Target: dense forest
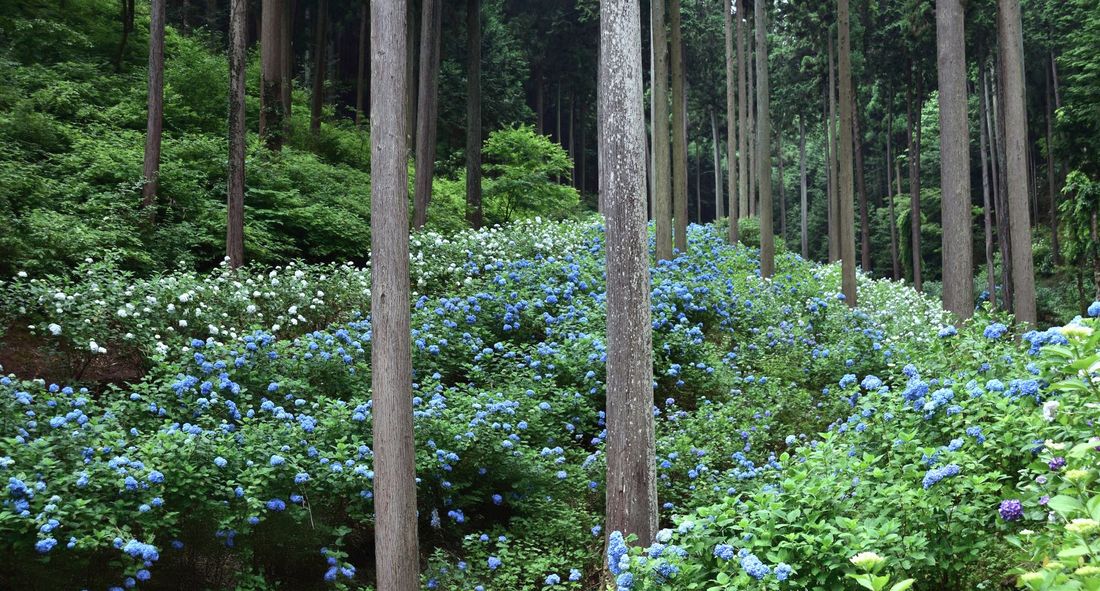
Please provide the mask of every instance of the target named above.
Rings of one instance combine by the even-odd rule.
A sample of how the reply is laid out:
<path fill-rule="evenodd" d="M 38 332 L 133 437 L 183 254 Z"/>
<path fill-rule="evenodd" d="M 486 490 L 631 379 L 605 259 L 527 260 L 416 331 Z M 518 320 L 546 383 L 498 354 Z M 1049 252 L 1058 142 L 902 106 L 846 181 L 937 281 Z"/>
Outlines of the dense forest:
<path fill-rule="evenodd" d="M 0 0 L 0 281 L 0 589 L 365 589 L 836 590 L 1100 590 L 1100 433 L 1100 14 L 1099 0 Z"/>

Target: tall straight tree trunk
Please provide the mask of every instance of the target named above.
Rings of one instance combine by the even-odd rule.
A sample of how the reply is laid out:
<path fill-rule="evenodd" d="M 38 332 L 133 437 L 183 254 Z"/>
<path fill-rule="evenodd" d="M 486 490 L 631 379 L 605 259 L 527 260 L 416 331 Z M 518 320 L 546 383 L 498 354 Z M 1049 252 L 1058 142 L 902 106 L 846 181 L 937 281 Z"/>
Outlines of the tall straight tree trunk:
<path fill-rule="evenodd" d="M 990 108 L 988 114 L 991 118 L 989 125 L 991 130 L 994 179 L 994 198 L 998 244 L 1001 256 L 1002 268 L 1002 288 L 1004 308 L 1011 312 L 1014 305 L 1013 293 L 1011 243 L 1009 228 L 1009 211 L 1007 203 L 1004 134 L 1003 101 L 1000 95 L 1000 83 L 996 83 L 996 88 L 988 88 L 994 85 L 997 76 L 994 72 L 987 79 L 987 89 L 991 94 L 987 98 L 987 104 Z M 1000 68 L 994 68 L 995 73 Z"/>
<path fill-rule="evenodd" d="M 206 26 L 214 35 L 218 35 L 217 29 L 218 21 L 217 23 L 218 15 L 218 4 L 217 0 L 206 0 L 206 8 L 204 17 Z"/>
<path fill-rule="evenodd" d="M 681 20 L 681 7 L 680 0 L 669 0 L 670 50 L 670 59 L 672 86 L 671 92 L 672 96 L 672 186 L 674 229 L 674 247 L 682 253 L 687 252 L 688 200 L 688 165 L 687 161 L 685 68 Z"/>
<path fill-rule="evenodd" d="M 776 131 L 776 155 L 778 167 L 778 175 L 777 194 L 779 202 L 780 220 L 780 235 L 785 242 L 787 241 L 787 221 L 784 173 L 784 158 L 782 146 L 782 130 L 781 128 Z"/>
<path fill-rule="evenodd" d="M 289 137 L 292 111 L 293 65 L 294 54 L 292 49 L 293 31 L 293 23 L 296 11 L 295 7 L 298 0 L 284 0 L 284 14 L 281 19 L 280 48 L 280 56 L 283 73 L 283 82 L 281 96 L 284 115 L 283 122 L 283 132 L 285 137 Z"/>
<path fill-rule="evenodd" d="M 408 135 L 407 148 L 410 154 L 415 150 L 415 136 L 417 127 L 416 122 L 418 97 L 417 76 L 417 33 L 416 4 L 415 0 L 403 0 L 406 7 L 406 27 L 407 31 L 406 60 L 406 75 L 408 82 L 406 101 L 406 131 Z"/>
<path fill-rule="evenodd" d="M 544 82 L 542 78 L 541 66 L 536 66 L 533 77 L 535 81 L 536 89 L 535 107 L 536 115 L 536 130 L 539 135 L 545 134 L 544 115 L 545 106 L 544 91 Z"/>
<path fill-rule="evenodd" d="M 327 0 L 318 0 L 316 13 L 314 21 L 315 35 L 313 48 L 314 66 L 311 99 L 311 108 L 310 131 L 315 138 L 319 133 L 324 99 L 324 89 L 326 68 L 327 18 L 328 7 Z"/>
<path fill-rule="evenodd" d="M 807 176 L 805 127 L 803 115 L 799 113 L 799 153 L 800 197 L 800 223 L 801 255 L 804 260 L 809 260 L 808 225 L 808 197 Z"/>
<path fill-rule="evenodd" d="M 696 222 L 702 225 L 703 221 L 702 210 L 701 191 L 702 161 L 703 157 L 701 141 L 696 144 L 696 154 L 695 197 L 695 214 Z"/>
<path fill-rule="evenodd" d="M 575 101 L 575 96 L 573 92 L 570 93 L 567 129 L 568 142 L 567 147 L 570 160 L 574 161 L 574 165 L 571 169 L 571 182 L 575 183 L 576 177 L 575 170 L 575 144 L 574 123 Z"/>
<path fill-rule="evenodd" d="M 1098 223 L 1098 213 L 1095 209 L 1091 214 L 1090 225 L 1090 236 L 1093 247 L 1093 268 L 1094 300 L 1100 300 L 1100 223 Z"/>
<path fill-rule="evenodd" d="M 900 159 L 895 158 L 895 173 L 896 193 L 897 199 L 901 199 L 905 195 L 902 191 L 902 169 Z M 901 268 L 900 251 L 898 255 L 899 272 L 898 279 L 904 280 L 904 272 Z M 898 217 L 896 215 L 896 211 L 892 211 L 892 216 L 895 220 L 894 224 L 896 230 Z M 900 249 L 900 236 L 898 236 L 899 251 Z M 890 205 L 894 206 L 894 200 L 892 200 Z"/>
<path fill-rule="evenodd" d="M 772 166 L 771 145 L 770 100 L 768 62 L 768 52 L 766 42 L 767 25 L 766 21 L 765 0 L 755 0 L 756 73 L 757 119 L 757 172 L 756 177 L 759 184 L 760 240 L 761 247 L 760 258 L 761 277 L 766 278 L 773 277 L 775 269 L 775 256 L 771 170 Z"/>
<path fill-rule="evenodd" d="M 468 223 L 474 228 L 480 228 L 483 223 L 481 178 L 481 99 L 480 77 L 481 61 L 481 39 L 480 0 L 467 0 L 468 57 L 467 80 L 467 128 L 466 161 L 467 182 L 466 217 Z"/>
<path fill-rule="evenodd" d="M 124 58 L 130 35 L 134 27 L 135 0 L 120 0 L 122 32 L 122 34 L 115 58 L 114 63 L 116 73 L 122 72 L 122 63 Z"/>
<path fill-rule="evenodd" d="M 1057 181 L 1056 166 L 1053 147 L 1054 136 L 1053 132 L 1054 106 L 1052 87 L 1052 80 L 1054 76 L 1053 55 L 1051 55 L 1051 67 L 1046 78 L 1046 113 L 1047 175 L 1049 199 L 1049 213 L 1051 232 L 1051 243 L 1053 260 L 1056 267 L 1062 265 L 1062 261 L 1059 234 L 1058 203 L 1058 196 L 1060 192 Z"/>
<path fill-rule="evenodd" d="M 369 65 L 367 61 L 367 54 L 369 42 L 369 27 L 370 23 L 369 16 L 369 0 L 361 0 L 358 54 L 358 63 L 356 93 L 356 108 L 355 121 L 357 129 L 361 128 L 362 120 L 366 108 L 365 97 L 368 86 L 365 82 L 367 74 L 365 71 Z"/>
<path fill-rule="evenodd" d="M 285 0 L 263 0 L 262 5 L 261 56 L 261 105 L 259 126 L 260 134 L 268 148 L 273 151 L 281 150 L 284 139 L 284 124 L 285 108 L 283 102 L 284 67 L 282 52 L 282 22 L 285 10 Z"/>
<path fill-rule="evenodd" d="M 562 131 L 562 117 L 561 82 L 559 79 L 557 86 L 555 102 L 556 118 L 556 135 L 555 140 L 560 146 L 564 146 L 564 143 Z"/>
<path fill-rule="evenodd" d="M 848 305 L 854 308 L 857 304 L 855 247 L 854 236 L 853 154 L 854 148 L 853 132 L 854 126 L 854 102 L 852 82 L 849 21 L 849 0 L 838 0 L 838 29 L 839 61 L 838 66 L 840 113 L 839 147 L 838 200 L 840 221 L 840 239 L 839 252 L 842 263 L 842 292 Z"/>
<path fill-rule="evenodd" d="M 734 244 L 739 240 L 737 220 L 740 216 L 738 209 L 739 204 L 738 187 L 738 164 L 741 159 L 738 154 L 737 141 L 737 127 L 736 122 L 737 110 L 736 86 L 734 60 L 734 39 L 732 6 L 730 0 L 722 0 L 723 8 L 726 87 L 727 143 L 727 153 L 728 183 L 727 187 L 728 199 L 728 239 L 730 244 Z"/>
<path fill-rule="evenodd" d="M 649 127 L 647 135 L 647 195 L 648 201 L 647 220 L 655 220 L 656 212 L 656 182 L 654 177 L 656 164 L 655 159 L 656 158 L 653 143 L 653 135 L 656 131 L 655 108 L 657 97 L 654 87 L 656 75 L 654 31 L 652 24 L 653 18 L 653 5 L 651 1 L 650 8 L 649 45 L 649 92 L 650 100 L 647 113 Z"/>
<path fill-rule="evenodd" d="M 748 128 L 749 132 L 748 167 L 748 216 L 753 217 L 757 216 L 758 200 L 758 177 L 759 165 L 757 161 L 759 145 L 759 127 L 756 120 L 758 109 L 756 102 L 757 93 L 755 80 L 756 74 L 755 64 L 754 41 L 755 22 L 747 20 L 750 16 L 746 13 L 746 24 L 749 29 L 746 42 L 746 59 L 748 94 Z"/>
<path fill-rule="evenodd" d="M 897 219 L 895 209 L 895 196 L 893 188 L 893 179 L 891 174 L 895 165 L 894 157 L 892 153 L 892 143 L 893 119 L 891 115 L 888 121 L 886 136 L 886 160 L 885 164 L 887 179 L 887 191 L 890 237 L 890 249 L 892 273 L 892 279 L 897 280 L 902 279 L 902 274 L 898 251 Z M 898 169 L 897 180 L 898 188 L 897 195 L 900 196 L 900 169 Z"/>
<path fill-rule="evenodd" d="M 607 266 L 607 460 L 606 517 L 607 531 L 636 536 L 638 544 L 649 545 L 656 535 L 657 519 L 655 444 L 653 406 L 649 266 L 643 200 L 645 179 L 641 47 L 638 0 L 603 0 L 600 13 L 601 43 L 600 64 L 604 106 L 598 125 L 607 158 L 601 162 L 600 173 L 606 190 Z"/>
<path fill-rule="evenodd" d="M 835 121 L 837 117 L 836 106 L 836 83 L 834 77 L 836 59 L 832 33 L 827 30 L 828 64 L 827 88 L 828 100 L 828 120 L 826 124 L 826 154 L 828 174 L 830 185 L 829 193 L 828 216 L 829 261 L 834 262 L 840 258 L 840 233 L 839 200 L 838 193 L 839 187 L 837 163 L 837 146 Z"/>
<path fill-rule="evenodd" d="M 909 152 L 908 156 L 909 170 L 910 210 L 910 235 L 912 272 L 914 288 L 918 291 L 922 291 L 922 276 L 920 190 L 920 160 L 922 95 L 919 78 L 914 82 L 916 76 L 915 65 L 911 63 L 910 68 L 911 85 L 908 94 L 908 100 L 907 117 L 909 129 Z"/>
<path fill-rule="evenodd" d="M 587 187 L 586 182 L 586 157 L 587 153 L 585 117 L 586 113 L 582 104 L 579 115 L 579 158 L 578 173 L 579 177 L 578 188 L 579 192 L 583 194 Z"/>
<path fill-rule="evenodd" d="M 853 102 L 852 106 L 853 124 L 855 179 L 855 187 L 859 197 L 860 215 L 861 268 L 864 272 L 870 274 L 872 269 L 869 211 L 868 199 L 865 176 L 863 148 L 863 140 L 860 123 L 861 119 L 859 103 L 855 98 L 856 89 L 853 89 Z"/>
<path fill-rule="evenodd" d="M 147 129 L 144 154 L 142 205 L 150 219 L 154 219 L 157 196 L 163 122 L 165 11 L 165 0 L 152 0 L 151 7 L 148 71 L 147 106 Z"/>
<path fill-rule="evenodd" d="M 991 303 L 996 307 L 996 279 L 994 257 L 992 211 L 990 160 L 988 154 L 990 141 L 988 135 L 987 123 L 988 119 L 987 112 L 986 96 L 984 91 L 986 83 L 984 67 L 979 66 L 979 85 L 977 89 L 979 96 L 979 113 L 980 151 L 982 178 L 983 202 L 984 239 L 987 281 L 987 292 Z"/>
<path fill-rule="evenodd" d="M 941 183 L 943 236 L 942 241 L 943 307 L 961 319 L 969 318 L 974 311 L 973 282 L 973 259 L 970 181 L 969 126 L 964 24 L 965 15 L 962 0 L 936 0 L 937 46 L 941 148 Z"/>
<path fill-rule="evenodd" d="M 431 198 L 435 159 L 438 111 L 438 80 L 440 64 L 440 51 L 442 12 L 441 0 L 423 0 L 421 20 L 422 25 L 419 73 L 420 78 L 418 98 L 417 135 L 416 146 L 414 208 L 413 228 L 417 229 L 422 228 L 426 222 L 427 213 Z"/>
<path fill-rule="evenodd" d="M 561 81 L 559 80 L 557 85 L 557 89 L 555 101 L 556 119 L 556 123 L 555 142 L 559 144 L 559 146 L 564 147 L 564 142 L 562 132 L 561 85 Z M 555 183 L 561 183 L 560 175 L 556 175 L 555 179 Z"/>
<path fill-rule="evenodd" d="M 712 132 L 712 146 L 714 170 L 715 194 L 715 220 L 725 217 L 723 194 L 723 177 L 722 173 L 719 137 L 717 122 L 715 111 L 711 108 L 710 113 L 710 117 Z"/>
<path fill-rule="evenodd" d="M 1035 326 L 1037 322 L 1030 222 L 1028 207 L 1027 178 L 1027 129 L 1023 64 L 1023 39 L 1019 0 L 999 0 L 997 14 L 998 38 L 1003 76 L 1005 135 L 1005 166 L 1008 189 L 1007 195 L 1013 276 L 1014 313 L 1018 321 Z"/>
<path fill-rule="evenodd" d="M 738 97 L 737 103 L 738 113 L 738 205 L 737 214 L 739 219 L 747 216 L 749 212 L 749 192 L 748 177 L 749 147 L 748 138 L 751 133 L 748 121 L 748 113 L 747 62 L 745 48 L 745 24 L 746 0 L 734 0 L 737 8 L 735 16 L 736 20 Z"/>
<path fill-rule="evenodd" d="M 654 185 L 653 192 L 656 241 L 656 257 L 657 261 L 673 259 L 673 240 L 671 162 L 669 119 L 669 46 L 666 27 L 666 5 L 664 0 L 651 0 L 651 24 L 654 49 L 653 117 L 654 121 L 653 133 Z"/>
<path fill-rule="evenodd" d="M 236 269 L 244 263 L 244 201 L 245 179 L 245 131 L 246 65 L 247 56 L 246 39 L 247 0 L 231 0 L 229 19 L 229 77 L 228 142 L 229 147 L 227 197 L 227 220 L 226 253 L 231 268 Z"/>
<path fill-rule="evenodd" d="M 371 349 L 373 424 L 376 588 L 394 591 L 416 591 L 419 583 L 419 565 L 414 438 L 412 405 L 411 362 L 408 250 L 407 119 L 406 12 L 402 2 L 372 1 L 371 128 L 371 318 L 373 341 Z"/>

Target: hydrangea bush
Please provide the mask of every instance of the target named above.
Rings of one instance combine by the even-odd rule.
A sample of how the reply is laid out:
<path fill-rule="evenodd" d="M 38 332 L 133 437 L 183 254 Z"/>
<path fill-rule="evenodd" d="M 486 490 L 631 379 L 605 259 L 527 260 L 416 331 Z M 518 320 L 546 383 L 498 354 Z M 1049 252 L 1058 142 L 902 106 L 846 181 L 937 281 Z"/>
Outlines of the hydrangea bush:
<path fill-rule="evenodd" d="M 776 278 L 761 280 L 755 249 L 728 246 L 713 228 L 691 227 L 691 253 L 653 268 L 654 379 L 661 534 L 648 548 L 603 530 L 604 282 L 601 227 L 591 223 L 534 221 L 453 236 L 419 234 L 413 237 L 413 345 L 419 524 L 426 588 L 496 590 L 558 588 L 678 589 L 691 587 L 836 589 L 845 584 L 851 555 L 871 549 L 890 557 L 891 569 L 938 588 L 959 589 L 1008 569 L 1001 539 L 1011 533 L 996 512 L 1020 470 L 1034 461 L 1036 416 L 1053 396 L 1050 349 L 1071 343 L 1064 331 L 1031 332 L 1020 345 L 1008 332 L 1009 320 L 984 313 L 950 331 L 938 304 L 895 283 L 860 278 L 863 307 L 852 312 L 840 298 L 838 268 L 811 264 L 788 252 L 779 257 Z M 0 538 L 12 559 L 0 563 L 0 579 L 16 589 L 45 584 L 58 588 L 274 588 L 367 588 L 373 579 L 369 268 L 296 264 L 268 271 L 178 273 L 142 279 L 124 276 L 105 263 L 90 263 L 71 277 L 17 277 L 0 287 L 4 316 L 62 353 L 131 347 L 146 363 L 143 378 L 130 384 L 57 383 L 9 375 L 0 382 Z"/>

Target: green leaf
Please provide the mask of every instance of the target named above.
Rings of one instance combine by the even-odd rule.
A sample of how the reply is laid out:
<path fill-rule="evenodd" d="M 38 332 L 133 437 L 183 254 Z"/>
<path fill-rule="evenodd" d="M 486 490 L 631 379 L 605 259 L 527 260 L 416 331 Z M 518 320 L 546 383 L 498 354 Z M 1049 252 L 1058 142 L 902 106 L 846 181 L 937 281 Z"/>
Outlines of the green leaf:
<path fill-rule="evenodd" d="M 1083 545 L 1080 545 L 1075 547 L 1062 550 L 1058 554 L 1058 558 L 1068 558 L 1084 556 L 1090 553 L 1089 548 Z"/>
<path fill-rule="evenodd" d="M 719 572 L 716 578 L 717 582 L 722 585 L 726 585 L 730 579 L 728 575 L 723 572 Z"/>
<path fill-rule="evenodd" d="M 1063 517 L 1067 517 L 1075 512 L 1084 512 L 1085 508 L 1081 501 L 1076 498 L 1065 495 L 1059 495 L 1049 499 L 1048 507 Z"/>
<path fill-rule="evenodd" d="M 906 591 L 912 586 L 916 579 L 906 579 L 896 584 L 891 587 L 890 591 Z"/>

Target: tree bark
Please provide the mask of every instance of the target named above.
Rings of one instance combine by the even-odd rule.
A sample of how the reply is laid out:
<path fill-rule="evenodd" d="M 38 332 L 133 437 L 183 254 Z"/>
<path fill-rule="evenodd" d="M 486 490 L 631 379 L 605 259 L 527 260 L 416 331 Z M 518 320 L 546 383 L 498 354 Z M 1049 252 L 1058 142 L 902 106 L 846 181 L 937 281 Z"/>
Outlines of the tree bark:
<path fill-rule="evenodd" d="M 372 388 L 373 424 L 376 588 L 397 591 L 416 591 L 419 583 L 419 562 L 412 401 L 408 250 L 406 103 L 408 81 L 405 61 L 407 37 L 405 6 L 401 2 L 380 1 L 372 3 L 372 49 L 371 82 L 374 98 L 371 105 L 371 259 Z"/>
<path fill-rule="evenodd" d="M 407 12 L 406 25 L 407 31 L 406 62 L 408 86 L 406 100 L 406 132 L 408 136 L 407 148 L 411 156 L 415 148 L 415 136 L 417 127 L 416 120 L 417 112 L 418 92 L 416 72 L 417 62 L 417 15 L 415 0 L 404 0 Z"/>
<path fill-rule="evenodd" d="M 467 128 L 466 161 L 467 183 L 466 220 L 474 228 L 480 228 L 483 223 L 481 177 L 481 90 L 480 86 L 481 46 L 480 0 L 467 0 L 468 56 L 467 79 Z"/>
<path fill-rule="evenodd" d="M 910 64 L 911 68 L 910 72 L 911 84 L 908 93 L 908 100 L 907 117 L 909 129 L 909 152 L 908 156 L 909 170 L 910 210 L 910 235 L 912 275 L 914 288 L 918 291 L 922 291 L 921 223 L 920 200 L 920 160 L 922 93 L 920 89 L 920 81 L 917 77 L 915 64 Z"/>
<path fill-rule="evenodd" d="M 834 262 L 840 258 L 840 225 L 838 191 L 837 147 L 835 121 L 837 116 L 836 109 L 836 84 L 834 76 L 835 52 L 832 34 L 827 29 L 828 67 L 827 85 L 828 105 L 828 119 L 826 123 L 826 155 L 829 185 L 828 192 L 828 217 L 829 263 Z"/>
<path fill-rule="evenodd" d="M 285 0 L 262 0 L 261 56 L 261 106 L 259 126 L 260 134 L 268 148 L 273 151 L 281 150 L 284 139 L 284 122 L 285 110 L 282 98 L 283 94 L 284 74 L 281 38 L 285 4 Z"/>
<path fill-rule="evenodd" d="M 580 122 L 579 139 L 579 158 L 578 173 L 579 177 L 578 190 L 583 194 L 587 187 L 586 182 L 586 156 L 587 152 L 585 119 L 585 111 L 583 105 L 580 108 L 579 118 Z"/>
<path fill-rule="evenodd" d="M 840 111 L 838 193 L 840 241 L 839 252 L 842 263 L 842 292 L 849 307 L 857 307 L 855 246 L 854 237 L 853 153 L 854 149 L 853 131 L 854 127 L 853 116 L 854 101 L 852 83 L 849 20 L 849 0 L 838 0 L 838 28 L 839 62 L 838 67 Z"/>
<path fill-rule="evenodd" d="M 125 55 L 125 51 L 128 44 L 130 34 L 134 27 L 135 0 L 120 0 L 122 32 L 122 34 L 114 62 L 114 66 L 116 73 L 122 72 L 122 65 Z"/>
<path fill-rule="evenodd" d="M 536 65 L 533 76 L 535 82 L 536 88 L 535 108 L 536 114 L 536 129 L 538 134 L 542 136 L 545 132 L 544 119 L 544 111 L 545 107 L 544 98 L 544 82 L 542 78 L 542 71 L 541 66 Z"/>
<path fill-rule="evenodd" d="M 606 192 L 607 288 L 607 531 L 637 536 L 637 544 L 649 545 L 655 537 L 657 524 L 655 441 L 653 416 L 652 357 L 649 268 L 644 209 L 644 127 L 642 109 L 641 43 L 637 0 L 605 0 L 601 4 L 601 62 L 604 108 L 599 121 L 600 135 L 604 142 L 606 159 L 601 162 L 600 172 Z"/>
<path fill-rule="evenodd" d="M 734 0 L 737 8 L 735 16 L 736 20 L 737 54 L 738 102 L 738 206 L 737 211 L 738 219 L 746 217 L 749 211 L 749 192 L 748 177 L 749 149 L 748 136 L 752 133 L 748 123 L 748 111 L 747 62 L 745 50 L 745 22 L 746 0 Z"/>
<path fill-rule="evenodd" d="M 231 0 L 230 11 L 229 40 L 230 44 L 229 63 L 230 85 L 229 94 L 228 129 L 229 157 L 228 164 L 226 256 L 232 269 L 236 269 L 244 263 L 244 201 L 245 179 L 245 131 L 246 63 L 247 59 L 246 40 L 247 0 Z"/>
<path fill-rule="evenodd" d="M 327 0 L 317 0 L 316 13 L 314 21 L 315 33 L 313 48 L 314 66 L 312 85 L 310 131 L 312 135 L 316 138 L 319 133 L 324 99 L 324 90 L 326 67 L 327 20 L 328 4 Z"/>
<path fill-rule="evenodd" d="M 688 248 L 687 237 L 688 215 L 688 173 L 686 127 L 685 80 L 685 69 L 680 7 L 680 0 L 669 0 L 670 52 L 672 107 L 672 185 L 674 232 L 674 247 L 681 253 L 686 253 Z"/>
<path fill-rule="evenodd" d="M 367 56 L 369 41 L 369 29 L 370 21 L 369 16 L 370 6 L 370 0 L 362 0 L 360 11 L 360 25 L 359 29 L 358 62 L 356 93 L 356 110 L 355 121 L 357 129 L 361 129 L 362 123 L 362 117 L 366 112 L 366 93 L 368 89 L 365 81 L 368 74 L 365 70 L 369 67 Z"/>
<path fill-rule="evenodd" d="M 779 201 L 780 223 L 780 235 L 785 242 L 787 241 L 787 221 L 784 173 L 784 156 L 782 146 L 782 128 L 776 130 L 776 151 L 778 181 L 777 188 L 777 196 Z"/>
<path fill-rule="evenodd" d="M 421 20 L 422 26 L 419 72 L 420 80 L 419 84 L 415 172 L 414 212 L 413 227 L 418 230 L 424 226 L 432 194 L 432 185 L 435 161 L 438 112 L 438 80 L 440 64 L 440 53 L 442 10 L 441 0 L 423 0 Z"/>
<path fill-rule="evenodd" d="M 756 177 L 759 188 L 760 243 L 761 247 L 760 259 L 761 277 L 766 278 L 773 277 L 775 269 L 775 256 L 771 170 L 772 166 L 771 145 L 770 100 L 767 45 L 766 40 L 767 25 L 766 21 L 765 0 L 755 0 L 756 73 L 757 121 L 757 172 Z"/>
<path fill-rule="evenodd" d="M 806 144 L 804 119 L 801 113 L 799 115 L 799 152 L 800 196 L 800 221 L 801 255 L 804 260 L 809 260 L 808 225 L 808 199 L 806 151 Z"/>
<path fill-rule="evenodd" d="M 897 219 L 895 209 L 895 198 L 893 186 L 893 179 L 891 173 L 896 165 L 892 150 L 893 119 L 892 114 L 887 123 L 886 142 L 886 160 L 885 164 L 887 179 L 887 191 L 890 237 L 890 248 L 892 272 L 892 280 L 898 280 L 902 278 L 902 274 L 898 251 Z M 898 169 L 897 180 L 898 189 L 897 196 L 901 196 L 900 187 L 900 169 Z"/>
<path fill-rule="evenodd" d="M 987 123 L 988 119 L 985 89 L 986 85 L 984 67 L 979 66 L 979 86 L 977 90 L 979 98 L 980 157 L 981 161 L 983 202 L 984 239 L 988 297 L 993 306 L 997 306 L 996 291 L 996 281 L 993 239 L 993 205 L 991 195 L 991 188 L 990 159 L 988 156 L 989 142 Z"/>
<path fill-rule="evenodd" d="M 150 26 L 147 101 L 147 129 L 144 155 L 142 201 L 142 206 L 150 219 L 155 219 L 163 123 L 165 8 L 165 0 L 152 0 Z"/>
<path fill-rule="evenodd" d="M 723 179 L 721 163 L 719 136 L 715 111 L 711 108 L 710 113 L 710 118 L 712 130 L 712 146 L 714 170 L 715 194 L 715 220 L 724 217 L 723 186 Z"/>
<path fill-rule="evenodd" d="M 282 126 L 284 137 L 289 137 L 292 113 L 293 65 L 293 23 L 296 12 L 296 6 L 297 0 L 285 0 L 284 13 L 280 21 L 280 58 L 282 66 L 282 81 L 281 101 L 284 114 Z"/>
<path fill-rule="evenodd" d="M 1095 209 L 1091 214 L 1090 225 L 1090 236 L 1093 247 L 1093 272 L 1094 294 L 1094 301 L 1100 300 L 1100 223 L 1098 223 L 1098 213 Z"/>
<path fill-rule="evenodd" d="M 1003 101 L 1000 95 L 1000 83 L 996 82 L 996 87 L 991 89 L 998 75 L 999 67 L 994 69 L 994 74 L 987 78 L 987 89 L 991 94 L 987 99 L 987 104 L 990 108 L 989 112 L 992 143 L 992 157 L 994 176 L 994 197 L 997 233 L 1002 266 L 1002 295 L 1005 309 L 1011 312 L 1014 306 L 1013 293 L 1011 245 L 1009 226 L 1009 212 L 1007 204 L 1004 134 Z"/>
<path fill-rule="evenodd" d="M 1062 262 L 1059 232 L 1058 205 L 1058 197 L 1060 193 L 1053 146 L 1054 138 L 1053 128 L 1054 116 L 1054 104 L 1052 88 L 1052 80 L 1055 74 L 1054 67 L 1054 59 L 1052 53 L 1049 74 L 1046 78 L 1046 133 L 1047 155 L 1047 175 L 1049 198 L 1049 212 L 1051 232 L 1051 246 L 1054 263 L 1056 267 L 1062 266 Z"/>
<path fill-rule="evenodd" d="M 701 141 L 696 143 L 696 154 L 695 199 L 695 217 L 696 223 L 703 224 L 701 190 L 702 162 L 703 158 Z"/>
<path fill-rule="evenodd" d="M 860 209 L 860 223 L 861 267 L 864 273 L 870 274 L 873 270 L 872 266 L 868 196 L 866 188 L 863 147 L 863 140 L 860 122 L 861 118 L 859 102 L 855 97 L 857 91 L 854 85 L 852 110 L 853 118 L 853 124 L 855 179 L 855 188 L 859 197 Z"/>
<path fill-rule="evenodd" d="M 1023 66 L 1023 40 L 1019 0 L 999 0 L 997 14 L 998 36 L 1003 75 L 1005 134 L 1005 169 L 1008 176 L 1008 195 L 1009 227 L 1013 268 L 1013 291 L 1014 311 L 1017 321 L 1035 326 L 1037 322 L 1031 236 L 1027 187 L 1027 128 Z"/>
<path fill-rule="evenodd" d="M 212 34 L 217 35 L 218 5 L 218 0 L 206 0 L 205 21 L 206 26 Z"/>
<path fill-rule="evenodd" d="M 725 57 L 727 124 L 728 212 L 728 239 L 731 245 L 739 240 L 737 221 L 740 217 L 738 188 L 739 178 L 738 169 L 741 159 L 738 152 L 737 124 L 736 126 L 737 107 L 736 85 L 734 63 L 734 39 L 732 6 L 730 0 L 722 0 L 724 13 L 724 45 Z"/>
<path fill-rule="evenodd" d="M 757 216 L 758 200 L 758 180 L 757 176 L 759 168 L 757 161 L 758 153 L 759 127 L 756 120 L 757 112 L 756 99 L 754 38 L 755 22 L 749 20 L 751 15 L 746 13 L 746 26 L 748 30 L 746 42 L 746 60 L 748 95 L 748 157 L 748 208 L 747 215 L 751 217 Z"/>
<path fill-rule="evenodd" d="M 973 283 L 973 255 L 970 182 L 970 146 L 964 24 L 965 12 L 961 0 L 936 0 L 936 7 L 940 134 L 941 138 L 941 175 L 943 302 L 943 308 L 962 320 L 971 317 L 974 310 Z"/>

